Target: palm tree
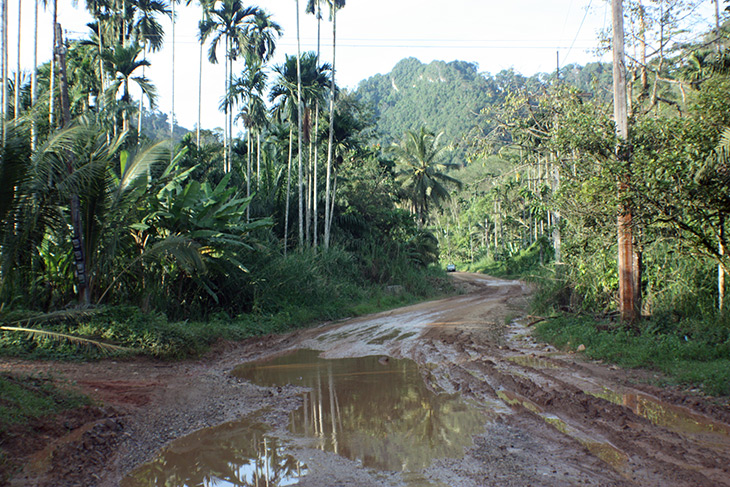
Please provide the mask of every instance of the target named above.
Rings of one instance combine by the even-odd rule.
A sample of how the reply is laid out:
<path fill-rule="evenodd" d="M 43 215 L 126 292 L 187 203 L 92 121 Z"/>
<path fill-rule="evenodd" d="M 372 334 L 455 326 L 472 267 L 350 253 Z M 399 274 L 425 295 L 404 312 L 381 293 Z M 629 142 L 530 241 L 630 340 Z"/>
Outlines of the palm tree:
<path fill-rule="evenodd" d="M 346 0 L 328 0 L 330 5 L 330 9 L 333 27 L 333 43 L 332 72 L 330 96 L 330 128 L 328 146 L 325 206 L 325 227 L 324 242 L 325 248 L 329 247 L 330 234 L 332 215 L 328 210 L 329 206 L 332 163 L 332 150 L 334 130 L 334 106 L 336 85 L 335 84 L 336 37 L 336 16 L 337 10 L 345 6 Z"/>
<path fill-rule="evenodd" d="M 132 27 L 133 38 L 143 46 L 143 59 L 146 59 L 148 47 L 151 52 L 155 52 L 162 47 L 164 32 L 162 27 L 155 17 L 160 14 L 171 16 L 171 12 L 163 1 L 155 0 L 129 0 L 136 9 Z M 138 125 L 137 129 L 138 141 L 141 136 L 142 119 L 143 109 L 143 96 L 140 96 L 138 111 Z M 145 67 L 143 66 L 142 76 L 145 76 Z"/>
<path fill-rule="evenodd" d="M 317 248 L 318 230 L 318 207 L 318 196 L 317 192 L 318 188 L 318 167 L 319 145 L 319 138 L 316 138 L 317 143 L 315 144 L 314 157 L 314 164 L 313 199 L 313 213 L 314 217 L 313 224 L 313 246 Z M 319 62 L 320 52 L 321 28 L 322 13 L 321 12 L 321 5 L 325 0 L 308 0 L 306 12 L 315 16 L 317 21 L 317 62 Z M 319 134 L 319 101 L 315 105 L 315 134 Z"/>
<path fill-rule="evenodd" d="M 323 101 L 324 96 L 329 80 L 330 65 L 326 63 L 321 65 L 317 65 L 316 53 L 309 52 L 302 54 L 300 61 L 288 55 L 285 63 L 274 68 L 278 76 L 269 93 L 270 101 L 275 102 L 280 106 L 291 106 L 297 99 L 296 106 L 300 107 L 296 116 L 298 125 L 302 129 L 299 144 L 299 181 L 300 215 L 302 222 L 302 231 L 299 238 L 304 238 L 304 209 L 303 204 L 304 190 L 303 169 L 301 159 L 302 150 L 301 146 L 302 140 L 310 138 L 311 126 L 311 117 L 307 116 L 312 106 Z M 300 118 L 308 120 L 306 127 Z M 305 241 L 300 241 L 301 246 Z"/>
<path fill-rule="evenodd" d="M 198 114 L 196 130 L 196 143 L 198 147 L 200 147 L 201 129 L 202 93 L 202 76 L 203 54 L 203 46 L 204 42 L 200 39 L 199 44 L 199 63 L 198 96 Z M 199 0 L 199 5 L 201 8 L 201 23 L 209 19 L 209 13 L 214 5 L 214 0 Z"/>
<path fill-rule="evenodd" d="M 133 76 L 134 71 L 141 67 L 149 66 L 151 64 L 145 59 L 137 59 L 143 48 L 137 44 L 127 46 L 117 45 L 114 50 L 105 52 L 102 57 L 107 71 L 114 74 L 116 78 L 107 89 L 105 94 L 107 103 L 113 103 L 117 95 L 121 89 L 123 131 L 128 130 L 128 111 L 130 107 L 131 99 L 129 88 L 130 80 L 135 82 L 149 101 L 151 107 L 155 107 L 156 89 L 145 76 Z"/>
<path fill-rule="evenodd" d="M 224 97 L 224 112 L 226 119 L 224 135 L 224 143 L 228 149 L 224 161 L 224 167 L 229 171 L 231 164 L 231 151 L 230 140 L 232 128 L 232 113 L 229 101 L 228 95 L 232 81 L 232 72 L 233 62 L 242 51 L 242 46 L 248 26 L 260 11 L 259 7 L 243 7 L 241 0 L 223 0 L 218 8 L 211 9 L 208 17 L 199 23 L 199 38 L 202 43 L 213 35 L 207 56 L 210 62 L 216 64 L 218 60 L 216 51 L 220 41 L 225 40 L 226 62 L 226 71 Z"/>
<path fill-rule="evenodd" d="M 428 215 L 429 203 L 437 204 L 448 196 L 449 192 L 445 184 L 461 185 L 460 181 L 441 172 L 451 165 L 438 163 L 438 158 L 445 152 L 446 146 L 439 147 L 439 140 L 443 133 L 437 135 L 421 127 L 419 131 L 407 131 L 401 143 L 393 145 L 393 151 L 396 157 L 398 175 L 397 177 L 405 191 L 405 196 L 410 202 L 412 208 L 416 215 L 418 230 L 422 229 Z"/>
<path fill-rule="evenodd" d="M 299 207 L 299 246 L 303 245 L 303 197 L 302 156 L 302 102 L 301 93 L 302 89 L 301 68 L 300 24 L 299 11 L 299 0 L 295 0 L 296 14 L 297 50 L 296 62 L 297 84 L 297 113 L 298 135 L 298 185 L 299 195 L 298 199 Z"/>
<path fill-rule="evenodd" d="M 242 76 L 232 82 L 228 96 L 230 105 L 235 101 L 241 101 L 242 108 L 236 119 L 241 118 L 247 131 L 247 165 L 246 188 L 246 196 L 249 197 L 251 193 L 251 167 L 252 147 L 251 132 L 260 133 L 261 128 L 265 125 L 267 112 L 262 96 L 264 90 L 266 86 L 267 77 L 260 62 L 252 60 L 247 62 Z"/>
<path fill-rule="evenodd" d="M 21 77 L 20 79 L 21 71 L 21 54 L 20 50 L 21 46 L 21 17 L 22 7 L 21 0 L 18 0 L 18 17 L 17 47 L 17 61 L 14 86 L 14 119 L 17 119 L 20 113 L 20 95 Z"/>

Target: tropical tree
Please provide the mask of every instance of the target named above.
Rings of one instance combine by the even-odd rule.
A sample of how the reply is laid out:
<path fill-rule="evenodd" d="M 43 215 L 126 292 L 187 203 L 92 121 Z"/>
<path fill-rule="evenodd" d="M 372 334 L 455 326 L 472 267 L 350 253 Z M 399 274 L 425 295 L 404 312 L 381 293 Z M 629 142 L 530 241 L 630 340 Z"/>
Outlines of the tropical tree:
<path fill-rule="evenodd" d="M 147 51 L 156 52 L 162 47 L 164 38 L 164 32 L 162 26 L 157 20 L 156 15 L 162 15 L 171 16 L 171 12 L 167 7 L 165 2 L 158 0 L 130 0 L 130 2 L 135 8 L 135 16 L 133 20 L 132 31 L 132 35 L 136 42 L 141 44 L 143 48 L 143 59 L 147 59 Z M 138 115 L 138 140 L 141 136 L 144 92 L 139 100 Z M 143 66 L 143 78 L 145 74 L 145 66 Z"/>
<path fill-rule="evenodd" d="M 323 101 L 329 81 L 329 73 L 332 69 L 328 63 L 318 65 L 316 54 L 312 52 L 302 54 L 300 61 L 289 55 L 282 65 L 275 66 L 274 70 L 278 75 L 269 93 L 269 99 L 281 110 L 287 111 L 292 118 L 296 114 L 291 111 L 301 104 L 301 115 L 305 120 L 297 120 L 298 126 L 301 121 L 302 129 L 301 138 L 307 141 L 312 137 L 311 130 L 311 109 L 316 104 Z M 304 227 L 304 207 L 303 200 L 305 191 L 303 165 L 300 156 L 299 163 L 299 197 L 301 202 L 300 215 Z M 304 228 L 299 238 L 304 238 Z M 300 146 L 299 151 L 303 152 Z M 304 241 L 299 244 L 303 245 Z"/>
<path fill-rule="evenodd" d="M 325 215 L 325 227 L 324 242 L 325 248 L 328 248 L 329 244 L 332 215 L 327 209 L 329 207 L 332 164 L 332 151 L 334 132 L 334 110 L 336 89 L 335 80 L 336 41 L 336 18 L 337 10 L 345 6 L 345 0 L 328 0 L 330 5 L 330 13 L 332 21 L 333 44 L 332 65 L 332 72 L 330 94 L 330 127 L 328 147 L 325 206 L 326 210 Z"/>
<path fill-rule="evenodd" d="M 129 89 L 130 81 L 135 83 L 150 102 L 150 106 L 154 107 L 157 93 L 155 88 L 145 76 L 133 76 L 134 72 L 141 67 L 149 66 L 151 64 L 145 59 L 138 59 L 143 47 L 137 44 L 132 44 L 128 46 L 117 45 L 112 51 L 106 51 L 102 56 L 107 71 L 115 75 L 115 79 L 106 90 L 106 103 L 113 104 L 120 91 L 121 95 L 120 99 L 121 105 L 120 109 L 122 114 L 122 127 L 123 131 L 128 131 L 128 113 L 131 108 L 131 97 Z"/>
<path fill-rule="evenodd" d="M 420 130 L 407 132 L 400 144 L 393 144 L 393 151 L 396 158 L 398 178 L 404 191 L 404 196 L 410 203 L 412 209 L 415 213 L 419 230 L 422 229 L 428 217 L 429 204 L 436 205 L 450 195 L 446 185 L 453 184 L 457 187 L 461 185 L 460 181 L 443 173 L 450 165 L 438 163 L 439 157 L 446 151 L 446 146 L 439 146 L 439 140 L 442 134 L 436 135 L 421 126 Z"/>
<path fill-rule="evenodd" d="M 258 136 L 267 121 L 267 110 L 262 96 L 266 85 L 267 77 L 259 60 L 251 59 L 246 64 L 242 76 L 234 80 L 230 88 L 228 98 L 239 101 L 242 108 L 236 118 L 242 120 L 247 131 L 247 161 L 246 184 L 246 196 L 251 196 L 251 177 L 252 155 L 253 151 L 251 134 L 255 131 Z"/>
<path fill-rule="evenodd" d="M 259 7 L 243 7 L 241 0 L 223 0 L 218 7 L 210 9 L 208 17 L 199 22 L 199 40 L 204 43 L 212 35 L 208 52 L 208 58 L 211 63 L 218 64 L 217 50 L 219 43 L 223 40 L 225 44 L 226 67 L 224 97 L 224 113 L 226 120 L 224 131 L 224 142 L 227 148 L 227 152 L 224 161 L 224 167 L 229 171 L 231 167 L 231 149 L 230 142 L 232 127 L 232 112 L 227 94 L 229 93 L 233 77 L 233 62 L 242 51 L 246 38 L 246 33 L 249 26 L 260 12 Z"/>

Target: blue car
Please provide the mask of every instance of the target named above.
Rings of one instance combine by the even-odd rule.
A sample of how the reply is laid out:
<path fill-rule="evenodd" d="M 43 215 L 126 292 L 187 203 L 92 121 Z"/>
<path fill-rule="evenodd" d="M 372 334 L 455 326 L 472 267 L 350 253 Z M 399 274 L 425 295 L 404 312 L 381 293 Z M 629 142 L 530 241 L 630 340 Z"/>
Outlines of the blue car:
<path fill-rule="evenodd" d="M 449 272 L 455 272 L 456 270 L 456 268 L 454 264 L 448 264 L 446 268 L 446 271 Z"/>

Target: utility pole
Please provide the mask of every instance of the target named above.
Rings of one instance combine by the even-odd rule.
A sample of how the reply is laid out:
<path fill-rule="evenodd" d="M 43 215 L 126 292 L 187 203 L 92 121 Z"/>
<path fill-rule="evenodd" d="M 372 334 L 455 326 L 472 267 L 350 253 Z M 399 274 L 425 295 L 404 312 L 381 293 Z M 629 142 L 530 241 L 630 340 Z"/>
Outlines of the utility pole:
<path fill-rule="evenodd" d="M 637 318 L 637 307 L 635 289 L 636 283 L 634 279 L 634 258 L 631 205 L 627 200 L 630 178 L 630 152 L 628 146 L 628 115 L 624 42 L 623 7 L 623 0 L 612 0 L 613 28 L 613 79 L 614 101 L 614 116 L 618 141 L 616 155 L 619 163 L 623 166 L 624 170 L 620 176 L 618 187 L 619 205 L 619 213 L 617 219 L 619 298 L 619 308 L 622 320 L 627 323 L 634 323 Z"/>

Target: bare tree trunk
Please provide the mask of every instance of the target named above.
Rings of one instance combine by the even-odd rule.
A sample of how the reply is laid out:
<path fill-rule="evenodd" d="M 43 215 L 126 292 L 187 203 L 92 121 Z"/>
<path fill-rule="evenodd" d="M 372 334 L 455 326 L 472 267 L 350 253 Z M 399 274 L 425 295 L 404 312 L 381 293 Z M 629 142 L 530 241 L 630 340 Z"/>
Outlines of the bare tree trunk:
<path fill-rule="evenodd" d="M 715 11 L 716 33 L 716 42 L 715 47 L 718 54 L 721 52 L 721 45 L 720 22 L 720 17 L 719 0 L 715 0 Z"/>
<path fill-rule="evenodd" d="M 718 266 L 718 308 L 721 312 L 724 305 L 726 273 L 721 262 Z M 718 253 L 721 260 L 726 253 L 725 244 L 725 236 L 724 223 L 725 219 L 724 214 L 720 213 L 719 218 L 719 236 Z"/>
<path fill-rule="evenodd" d="M 34 33 L 33 56 L 33 68 L 31 74 L 31 107 L 34 107 L 37 101 L 37 51 L 38 29 L 38 0 L 34 0 Z M 34 153 L 36 148 L 37 130 L 37 126 L 35 117 L 31 117 L 31 138 L 30 143 L 31 149 L 31 153 Z"/>
<path fill-rule="evenodd" d="M 2 66 L 1 72 L 2 80 L 1 113 L 2 133 L 2 146 L 5 147 L 6 135 L 6 121 L 8 109 L 8 103 L 7 99 L 8 95 L 7 78 L 7 53 L 8 49 L 7 42 L 8 15 L 7 2 L 8 0 L 2 0 L 1 10 L 2 8 L 2 34 L 0 37 L 2 44 L 1 62 Z"/>
<path fill-rule="evenodd" d="M 300 60 L 301 56 L 300 41 L 299 12 L 299 0 L 295 0 L 296 6 L 297 54 L 297 106 L 298 140 L 298 184 L 299 192 L 298 196 L 299 208 L 299 247 L 303 245 L 304 239 L 303 216 L 304 218 L 303 197 L 303 178 L 302 155 L 302 134 L 303 130 L 302 123 L 302 108 L 301 91 L 302 87 L 301 74 L 301 64 Z"/>
<path fill-rule="evenodd" d="M 198 91 L 198 113 L 196 133 L 196 144 L 199 150 L 200 146 L 201 115 L 202 97 L 202 75 L 203 53 L 203 43 L 201 40 L 199 51 L 199 68 Z"/>
<path fill-rule="evenodd" d="M 20 88 L 21 80 L 20 76 L 21 72 L 21 52 L 20 54 L 21 46 L 21 13 L 22 9 L 21 0 L 18 0 L 18 21 L 17 44 L 17 62 L 15 75 L 14 102 L 14 119 L 18 118 L 20 114 Z"/>
<path fill-rule="evenodd" d="M 554 257 L 556 264 L 562 264 L 562 242 L 560 226 L 561 222 L 561 214 L 559 210 L 552 210 L 552 236 L 554 252 L 555 253 Z M 560 175 L 558 165 L 551 165 L 552 176 L 551 181 L 552 193 L 555 194 L 559 191 L 560 183 Z"/>
<path fill-rule="evenodd" d="M 54 53 L 51 58 L 50 73 L 49 103 L 49 125 L 51 132 L 54 128 L 55 92 L 55 84 L 56 62 L 55 50 L 57 43 L 56 33 L 57 11 L 57 0 L 53 0 L 53 12 L 52 16 L 53 22 L 53 45 Z"/>
<path fill-rule="evenodd" d="M 336 20 L 337 6 L 333 3 L 332 7 L 333 37 L 333 50 L 331 79 L 330 102 L 330 121 L 328 145 L 328 154 L 326 176 L 326 195 L 325 200 L 329 201 L 331 196 L 332 202 L 331 206 L 326 207 L 331 209 L 325 213 L 324 244 L 325 248 L 329 248 L 332 217 L 331 211 L 334 209 L 334 194 L 330 196 L 330 190 L 333 154 L 334 119 L 335 101 L 335 92 L 336 86 L 335 82 L 336 38 Z"/>
<path fill-rule="evenodd" d="M 319 104 L 317 100 L 315 107 L 315 121 L 314 138 L 315 142 L 314 147 L 314 157 L 313 180 L 313 245 L 316 249 L 318 245 L 318 157 L 319 149 L 318 151 L 319 142 L 317 137 L 319 125 Z"/>
<path fill-rule="evenodd" d="M 289 215 L 290 198 L 291 174 L 291 168 L 293 145 L 293 129 L 290 125 L 289 136 L 288 163 L 287 164 L 287 185 L 286 198 L 285 213 L 284 236 L 284 257 L 287 253 L 288 239 Z"/>
<path fill-rule="evenodd" d="M 313 245 L 316 249 L 318 245 L 318 165 L 319 143 L 318 133 L 319 125 L 319 99 L 315 103 L 315 128 L 314 132 L 315 142 L 314 165 L 314 180 L 313 189 L 314 193 L 313 210 Z M 316 66 L 319 66 L 320 53 L 321 49 L 321 10 L 319 0 L 317 3 L 317 11 L 316 15 L 317 21 L 317 37 Z M 325 206 L 328 204 L 325 200 Z"/>
<path fill-rule="evenodd" d="M 246 133 L 247 143 L 247 155 L 246 178 L 246 194 L 247 198 L 250 197 L 251 191 L 251 187 L 250 182 L 251 178 L 252 156 L 252 149 L 251 132 L 249 128 Z M 248 223 L 250 220 L 250 203 L 246 209 L 246 217 Z"/>
<path fill-rule="evenodd" d="M 171 161 L 174 156 L 174 135 L 175 113 L 175 47 L 176 41 L 175 37 L 176 17 L 176 12 L 175 5 L 177 0 L 171 0 L 171 19 L 172 23 L 171 32 L 172 41 L 171 50 L 171 104 L 170 127 L 170 155 Z"/>
<path fill-rule="evenodd" d="M 84 244 L 83 227 L 80 202 L 78 194 L 72 194 L 70 198 L 70 213 L 73 233 L 72 244 L 76 277 L 77 277 L 79 302 L 83 305 L 88 305 L 90 301 L 90 284 L 88 276 L 88 270 L 86 250 Z M 58 60 L 60 80 L 60 94 L 62 121 L 62 126 L 68 126 L 71 121 L 69 102 L 65 55 L 65 48 L 60 24 L 55 23 L 54 36 L 56 40 L 54 47 L 54 55 Z M 74 155 L 70 152 L 67 168 L 70 177 L 74 173 L 73 160 Z"/>
<path fill-rule="evenodd" d="M 634 323 L 637 318 L 635 295 L 634 255 L 632 228 L 633 221 L 631 208 L 627 202 L 623 201 L 629 188 L 630 174 L 624 174 L 621 178 L 618 190 L 621 201 L 617 221 L 619 296 L 619 308 L 623 322 Z M 626 146 L 628 135 L 628 123 L 624 45 L 623 10 L 623 0 L 612 0 L 613 26 L 613 74 L 614 96 L 614 115 L 619 143 L 617 150 L 617 155 L 619 162 L 623 162 L 628 172 L 630 156 Z"/>

